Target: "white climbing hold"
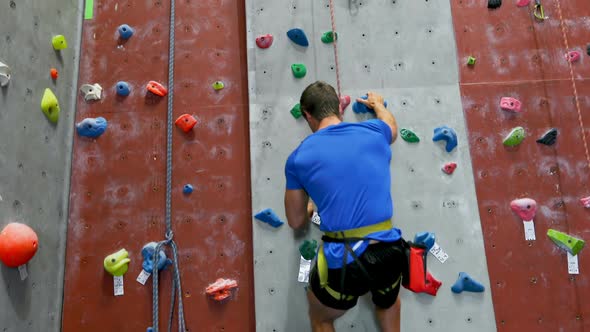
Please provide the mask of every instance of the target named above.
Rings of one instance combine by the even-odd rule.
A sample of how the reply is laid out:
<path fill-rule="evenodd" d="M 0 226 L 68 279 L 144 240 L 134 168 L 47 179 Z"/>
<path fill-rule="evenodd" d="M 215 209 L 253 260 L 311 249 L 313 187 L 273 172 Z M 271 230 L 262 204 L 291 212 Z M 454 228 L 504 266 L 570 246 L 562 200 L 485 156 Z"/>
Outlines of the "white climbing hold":
<path fill-rule="evenodd" d="M 11 68 L 7 65 L 1 62 L 0 63 L 0 87 L 4 87 L 4 86 L 8 85 L 9 82 L 11 78 Z"/>
<path fill-rule="evenodd" d="M 80 90 L 83 95 L 85 100 L 87 101 L 94 100 L 100 100 L 101 98 L 103 88 L 97 83 L 94 84 L 85 84 L 81 86 Z"/>

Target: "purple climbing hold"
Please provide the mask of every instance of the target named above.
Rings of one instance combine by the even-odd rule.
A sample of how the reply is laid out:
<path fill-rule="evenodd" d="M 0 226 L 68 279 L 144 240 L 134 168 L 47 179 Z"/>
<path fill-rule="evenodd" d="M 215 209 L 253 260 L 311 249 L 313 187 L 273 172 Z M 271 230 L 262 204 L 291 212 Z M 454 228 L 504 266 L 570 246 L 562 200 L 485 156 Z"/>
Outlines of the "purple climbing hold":
<path fill-rule="evenodd" d="M 485 288 L 483 285 L 475 280 L 466 273 L 464 272 L 460 272 L 457 281 L 452 285 L 451 289 L 453 293 L 460 293 L 464 291 L 471 292 L 484 292 Z"/>
<path fill-rule="evenodd" d="M 414 239 L 414 243 L 426 246 L 427 250 L 429 250 L 434 246 L 435 242 L 435 234 L 431 232 L 421 232 L 416 234 Z"/>
<path fill-rule="evenodd" d="M 272 226 L 276 228 L 280 227 L 284 224 L 272 209 L 268 208 L 268 209 L 263 210 L 256 214 L 255 218 Z"/>
<path fill-rule="evenodd" d="M 443 140 L 446 141 L 446 146 L 445 148 L 447 152 L 450 152 L 458 145 L 456 132 L 451 128 L 447 126 L 442 126 L 434 129 L 433 141 L 439 141 Z"/>
<path fill-rule="evenodd" d="M 305 47 L 309 46 L 309 43 L 305 33 L 302 29 L 298 28 L 290 29 L 287 33 L 288 38 L 294 43 L 301 46 Z"/>
<path fill-rule="evenodd" d="M 523 198 L 514 200 L 510 204 L 512 211 L 518 215 L 522 220 L 527 221 L 532 221 L 536 214 L 537 209 L 537 205 L 536 201 L 530 198 Z"/>

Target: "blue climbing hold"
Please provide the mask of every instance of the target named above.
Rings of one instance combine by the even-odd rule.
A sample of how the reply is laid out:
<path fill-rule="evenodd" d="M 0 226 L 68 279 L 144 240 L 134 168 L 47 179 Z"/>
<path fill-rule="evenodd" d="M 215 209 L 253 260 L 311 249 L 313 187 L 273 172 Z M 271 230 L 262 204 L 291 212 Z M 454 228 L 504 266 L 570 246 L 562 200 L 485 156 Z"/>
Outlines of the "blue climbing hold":
<path fill-rule="evenodd" d="M 134 34 L 134 30 L 129 25 L 125 24 L 118 26 L 118 31 L 121 39 L 128 39 Z"/>
<path fill-rule="evenodd" d="M 156 241 L 145 244 L 141 251 L 141 254 L 143 258 L 142 269 L 149 273 L 153 273 L 154 263 L 154 253 L 157 245 Z M 162 249 L 159 253 L 157 266 L 159 271 L 161 271 L 167 267 L 167 266 L 172 264 L 171 260 L 167 258 L 165 253 Z"/>
<path fill-rule="evenodd" d="M 426 246 L 429 251 L 434 245 L 435 241 L 435 234 L 431 232 L 421 232 L 416 234 L 414 239 L 414 243 L 419 244 Z"/>
<path fill-rule="evenodd" d="M 375 112 L 369 108 L 365 105 L 356 101 L 353 104 L 353 112 L 357 113 L 364 113 Z M 365 100 L 369 97 L 365 95 L 365 96 L 360 97 L 360 98 Z M 387 107 L 387 101 L 384 101 L 384 106 Z"/>
<path fill-rule="evenodd" d="M 93 138 L 96 138 L 100 136 L 106 131 L 107 127 L 107 120 L 101 116 L 96 118 L 87 118 L 76 124 L 77 133 L 81 136 Z"/>
<path fill-rule="evenodd" d="M 185 184 L 183 188 L 183 193 L 189 195 L 187 194 L 191 194 L 193 191 L 193 186 L 190 184 Z"/>
<path fill-rule="evenodd" d="M 130 93 L 130 88 L 127 82 L 123 81 L 119 81 L 116 85 L 116 91 L 118 95 L 123 96 L 128 96 Z"/>
<path fill-rule="evenodd" d="M 442 140 L 446 141 L 446 151 L 451 152 L 457 145 L 457 135 L 455 131 L 451 128 L 447 126 L 442 126 L 434 129 L 433 141 L 438 141 Z"/>
<path fill-rule="evenodd" d="M 261 211 L 255 215 L 255 218 L 263 222 L 267 223 L 276 228 L 277 228 L 283 225 L 284 223 L 275 213 L 272 209 L 269 208 Z"/>
<path fill-rule="evenodd" d="M 453 293 L 460 293 L 464 291 L 471 292 L 482 292 L 486 289 L 484 286 L 475 280 L 466 273 L 464 272 L 460 272 L 457 281 L 452 285 L 451 289 Z"/>
<path fill-rule="evenodd" d="M 290 29 L 287 33 L 288 38 L 293 42 L 298 45 L 305 47 L 306 47 L 310 44 L 309 43 L 304 31 L 299 28 Z"/>

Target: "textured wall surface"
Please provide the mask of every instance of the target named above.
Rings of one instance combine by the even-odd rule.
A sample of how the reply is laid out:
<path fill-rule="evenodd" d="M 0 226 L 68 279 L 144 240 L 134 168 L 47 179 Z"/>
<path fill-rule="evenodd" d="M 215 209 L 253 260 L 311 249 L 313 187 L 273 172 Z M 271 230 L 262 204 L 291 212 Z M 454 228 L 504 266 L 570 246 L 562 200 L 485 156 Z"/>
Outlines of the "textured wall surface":
<path fill-rule="evenodd" d="M 417 231 L 433 231 L 450 257 L 443 265 L 429 255 L 430 271 L 444 283 L 436 297 L 402 291 L 402 330 L 407 331 L 495 331 L 495 322 L 490 293 L 454 295 L 450 289 L 460 271 L 466 271 L 489 289 L 489 284 L 468 143 L 459 91 L 455 41 L 449 1 L 358 1 L 335 1 L 335 7 L 343 93 L 357 98 L 369 90 L 376 90 L 385 96 L 401 128 L 413 129 L 422 140 L 417 144 L 409 144 L 400 138 L 392 147 L 392 192 L 395 208 L 394 221 L 410 240 Z M 294 120 L 288 111 L 296 104 L 303 89 L 318 78 L 335 84 L 334 56 L 332 46 L 321 43 L 320 34 L 330 30 L 330 10 L 328 1 L 288 1 L 253 0 L 247 2 L 248 26 L 251 152 L 253 212 L 271 207 L 284 219 L 284 162 L 289 154 L 309 132 L 304 119 Z M 320 239 L 320 234 L 315 226 L 297 235 L 285 225 L 277 230 L 254 220 L 254 244 L 257 331 L 309 331 L 304 285 L 297 282 L 299 259 L 298 245 L 306 238 Z M 370 298 L 363 298 L 358 306 L 337 322 L 338 331 L 376 331 L 376 326 L 370 310 Z M 449 155 L 441 144 L 432 142 L 433 128 L 446 124 L 457 131 L 460 146 Z M 302 27 L 311 43 L 307 49 L 294 45 L 286 36 L 287 29 Z M 275 35 L 274 44 L 268 49 L 258 49 L 254 43 L 255 36 L 268 33 Z M 307 76 L 299 81 L 290 72 L 291 63 L 304 63 L 308 70 Z M 442 173 L 440 167 L 449 160 L 459 163 L 456 172 L 451 176 Z M 367 118 L 353 114 L 350 107 L 345 112 L 345 121 L 359 121 Z"/>
<path fill-rule="evenodd" d="M 452 4 L 461 73 L 461 92 L 469 133 L 469 140 L 491 282 L 497 324 L 500 331 L 583 331 L 589 329 L 590 302 L 585 295 L 589 293 L 588 274 L 590 267 L 586 249 L 579 254 L 580 275 L 568 275 L 566 254 L 552 243 L 546 235 L 547 229 L 552 228 L 588 240 L 590 232 L 587 222 L 589 213 L 578 200 L 590 194 L 589 173 L 571 78 L 575 78 L 584 132 L 588 135 L 589 107 L 588 60 L 585 49 L 590 31 L 590 6 L 587 1 L 560 1 L 562 12 L 560 16 L 556 0 L 543 2 L 548 20 L 540 21 L 532 16 L 532 7 L 517 8 L 511 2 L 492 12 L 479 2 L 456 0 Z M 510 211 L 510 201 L 522 197 L 534 198 L 539 206 L 535 220 L 537 241 L 524 241 L 522 221 Z M 520 146 L 508 149 L 502 145 L 503 138 L 516 126 L 524 127 L 528 135 Z M 507 96 L 521 100 L 523 114 L 503 112 L 499 106 L 500 98 Z M 560 133 L 554 146 L 546 146 L 534 142 L 551 128 L 557 128 Z M 572 65 L 572 73 L 564 56 L 570 50 L 581 51 L 582 58 Z M 479 59 L 473 69 L 464 65 L 469 54 Z M 567 29 L 564 37 L 561 24 Z"/>
<path fill-rule="evenodd" d="M 36 1 L 32 0 L 2 1 L 0 5 L 0 61 L 10 66 L 13 72 L 12 80 L 8 86 L 0 89 L 0 197 L 0 228 L 13 221 L 29 224 L 36 232 L 39 239 L 39 248 L 37 254 L 28 264 L 29 277 L 21 282 L 17 269 L 10 269 L 0 263 L 0 330 L 13 332 L 30 331 L 58 331 L 61 319 L 62 293 L 70 166 L 71 147 L 74 113 L 74 94 L 78 63 L 78 50 L 81 16 L 77 1 L 65 0 Z M 57 125 L 51 124 L 41 111 L 40 104 L 45 88 L 51 88 L 60 102 L 61 114 Z M 56 53 L 51 44 L 52 36 L 63 33 L 71 47 Z M 59 70 L 59 79 L 55 82 L 49 77 L 52 66 Z"/>

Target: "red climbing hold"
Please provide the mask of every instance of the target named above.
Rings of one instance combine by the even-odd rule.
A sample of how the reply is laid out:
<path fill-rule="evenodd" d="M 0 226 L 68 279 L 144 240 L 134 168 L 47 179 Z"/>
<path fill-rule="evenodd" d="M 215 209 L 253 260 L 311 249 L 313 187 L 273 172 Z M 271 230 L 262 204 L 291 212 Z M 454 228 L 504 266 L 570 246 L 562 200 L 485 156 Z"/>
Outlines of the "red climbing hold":
<path fill-rule="evenodd" d="M 0 259 L 7 267 L 17 267 L 26 264 L 36 253 L 38 246 L 38 238 L 33 229 L 26 225 L 19 223 L 9 223 L 0 233 Z"/>
<path fill-rule="evenodd" d="M 590 208 L 590 196 L 582 198 L 581 197 L 580 201 L 582 205 L 586 208 Z"/>
<path fill-rule="evenodd" d="M 155 81 L 150 81 L 147 85 L 147 90 L 152 93 L 159 96 L 163 97 L 167 95 L 168 92 L 166 88 L 161 84 Z"/>
<path fill-rule="evenodd" d="M 565 56 L 566 60 L 567 60 L 570 62 L 575 62 L 579 60 L 581 56 L 580 52 L 576 51 L 569 51 Z"/>
<path fill-rule="evenodd" d="M 340 97 L 340 113 L 343 114 L 344 110 L 348 107 L 351 102 L 351 97 L 347 95 L 345 95 Z"/>
<path fill-rule="evenodd" d="M 514 98 L 510 97 L 503 97 L 500 102 L 500 106 L 503 110 L 507 111 L 520 113 L 521 111 L 521 102 L 518 100 Z"/>
<path fill-rule="evenodd" d="M 514 200 L 509 204 L 513 212 L 517 214 L 522 220 L 527 221 L 532 221 L 536 214 L 537 208 L 537 204 L 535 200 L 528 198 L 518 199 Z"/>
<path fill-rule="evenodd" d="M 532 0 L 519 0 L 516 5 L 519 7 L 524 7 L 529 5 L 531 1 Z"/>
<path fill-rule="evenodd" d="M 258 47 L 262 49 L 266 49 L 270 47 L 272 45 L 274 38 L 271 34 L 264 34 L 266 35 L 261 35 L 256 38 L 256 43 Z"/>
<path fill-rule="evenodd" d="M 182 115 L 176 119 L 175 124 L 175 125 L 186 133 L 190 132 L 197 123 L 197 121 L 192 115 L 186 114 Z"/>
<path fill-rule="evenodd" d="M 429 272 L 427 272 L 426 280 L 426 284 L 424 290 L 424 292 L 430 295 L 435 296 L 436 296 L 439 289 L 442 284 L 442 282 L 438 280 Z"/>
<path fill-rule="evenodd" d="M 217 301 L 221 301 L 227 298 L 231 295 L 232 290 L 238 287 L 237 281 L 229 279 L 218 278 L 216 282 L 210 285 L 206 289 L 206 294 L 210 296 Z"/>
<path fill-rule="evenodd" d="M 449 162 L 444 165 L 442 169 L 443 172 L 450 175 L 453 174 L 453 173 L 457 167 L 457 163 L 453 162 Z"/>
<path fill-rule="evenodd" d="M 52 79 L 55 80 L 58 78 L 58 73 L 57 69 L 53 68 L 51 68 L 50 73 Z"/>

